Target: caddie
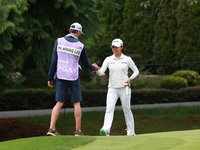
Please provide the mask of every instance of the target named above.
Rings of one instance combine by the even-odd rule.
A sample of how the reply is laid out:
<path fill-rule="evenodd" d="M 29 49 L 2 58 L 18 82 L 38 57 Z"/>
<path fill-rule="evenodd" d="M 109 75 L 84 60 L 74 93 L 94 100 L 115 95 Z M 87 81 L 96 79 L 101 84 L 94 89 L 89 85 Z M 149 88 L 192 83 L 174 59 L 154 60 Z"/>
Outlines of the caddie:
<path fill-rule="evenodd" d="M 80 71 L 79 59 L 83 65 L 83 66 L 92 71 L 97 71 L 95 70 L 100 69 L 96 66 L 92 65 L 88 62 L 86 49 L 83 43 L 80 42 L 78 38 L 82 33 L 83 35 L 81 24 L 77 23 L 73 23 L 70 27 L 69 32 L 66 36 L 58 38 L 55 43 L 54 46 L 51 62 L 50 67 L 48 74 L 48 86 L 52 88 L 53 88 L 53 80 L 55 77 L 56 85 L 56 94 L 55 99 L 56 103 L 52 111 L 51 116 L 50 127 L 48 131 L 47 135 L 55 136 L 59 136 L 60 135 L 55 126 L 60 112 L 60 110 L 63 106 L 64 102 L 66 102 L 67 97 L 68 89 L 70 89 L 71 95 L 71 102 L 73 103 L 74 109 L 75 122 L 76 122 L 75 136 L 81 136 L 83 135 L 81 131 L 81 122 L 82 112 L 80 103 L 82 100 L 80 81 L 80 76 L 79 69 Z"/>

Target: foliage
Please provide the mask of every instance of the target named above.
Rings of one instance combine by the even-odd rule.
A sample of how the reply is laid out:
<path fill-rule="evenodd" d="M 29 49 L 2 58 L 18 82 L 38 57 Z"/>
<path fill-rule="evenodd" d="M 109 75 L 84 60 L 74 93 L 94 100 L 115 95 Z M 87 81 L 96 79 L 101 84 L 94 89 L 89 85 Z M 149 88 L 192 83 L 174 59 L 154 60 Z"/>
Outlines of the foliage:
<path fill-rule="evenodd" d="M 154 19 L 150 20 L 148 18 L 142 19 L 141 17 L 137 17 L 136 14 L 136 13 L 142 9 L 139 7 L 138 6 L 140 2 L 139 0 L 135 1 L 132 1 L 130 0 L 126 2 L 124 7 L 123 17 L 124 19 L 122 24 L 121 27 L 122 30 L 121 35 L 124 40 L 124 45 L 128 54 L 140 54 L 144 57 L 144 61 L 146 57 L 147 59 L 147 52 L 149 53 L 148 55 L 151 55 L 150 49 L 149 49 L 152 44 L 152 40 L 149 40 L 152 38 L 153 32 L 152 28 L 153 28 L 152 24 L 156 23 Z M 140 44 L 143 43 L 143 45 Z"/>
<path fill-rule="evenodd" d="M 168 77 L 166 76 L 149 75 L 142 75 L 140 74 L 139 76 L 131 81 L 131 88 L 134 89 L 160 89 L 160 83 L 163 78 Z M 139 71 L 142 72 L 142 70 Z"/>
<path fill-rule="evenodd" d="M 198 62 L 200 57 L 199 54 L 199 50 L 200 46 L 199 42 L 199 35 L 200 33 L 199 26 L 195 24 L 200 21 L 200 18 L 196 16 L 196 15 L 200 13 L 200 7 L 198 6 L 193 6 L 190 12 L 187 11 L 187 9 L 183 9 L 182 8 L 180 4 L 178 7 L 178 9 L 182 9 L 182 10 L 183 11 L 178 12 L 176 16 L 177 20 L 177 24 L 178 28 L 176 38 L 176 46 L 174 50 L 176 54 L 176 60 L 180 62 Z M 184 70 L 194 70 L 198 72 L 199 72 L 200 66 L 199 64 L 191 63 L 187 63 L 189 64 L 181 64 L 181 69 Z"/>
<path fill-rule="evenodd" d="M 112 51 L 110 47 L 112 40 L 116 38 L 120 38 L 121 32 L 119 31 L 122 31 L 121 27 L 123 19 L 122 12 L 123 14 L 124 4 L 124 0 L 112 0 L 106 1 L 108 0 L 102 0 L 104 1 L 100 2 L 97 4 L 99 9 L 99 17 L 101 21 L 104 26 L 105 30 L 98 40 L 96 46 L 95 44 L 96 54 L 98 60 L 96 63 L 101 66 L 101 65 L 103 61 L 107 56 L 112 55 Z M 100 41 L 100 45 L 99 43 Z"/>
<path fill-rule="evenodd" d="M 100 67 L 105 57 L 113 54 L 110 48 L 111 41 L 115 38 L 120 38 L 123 40 L 126 54 L 131 56 L 140 56 L 136 61 L 136 65 L 154 74 L 171 74 L 177 70 L 193 70 L 200 73 L 199 55 L 200 41 L 199 24 L 200 20 L 199 15 L 200 11 L 199 2 L 195 0 L 194 1 L 184 0 L 171 0 L 167 1 L 161 0 L 149 0 L 145 1 L 135 0 L 88 0 L 64 0 L 45 0 L 41 1 L 31 0 L 18 0 L 14 1 L 10 0 L 2 0 L 0 3 L 0 63 L 0 89 L 5 90 L 8 85 L 13 85 L 12 76 L 18 72 L 22 73 L 22 78 L 13 82 L 19 83 L 30 80 L 26 72 L 35 70 L 39 70 L 43 75 L 46 78 L 50 63 L 53 46 L 56 39 L 67 34 L 70 24 L 74 22 L 80 22 L 83 26 L 83 30 L 85 34 L 80 36 L 80 40 L 85 44 L 90 62 L 96 62 Z M 92 72 L 84 71 L 82 78 L 86 81 L 94 77 Z"/>
<path fill-rule="evenodd" d="M 33 89 L 15 90 L 11 90 L 1 94 L 0 97 L 1 97 L 0 100 L 1 111 L 4 110 L 22 110 L 39 109 L 51 108 L 54 106 L 55 102 L 53 98 L 54 96 L 55 98 L 55 91 L 53 90 L 45 89 L 41 89 L 37 88 L 39 89 Z M 52 100 L 52 101 L 49 100 L 53 99 Z"/>
<path fill-rule="evenodd" d="M 26 72 L 23 72 L 23 76 L 24 74 L 27 78 L 26 81 L 23 82 L 19 88 L 14 88 L 16 89 L 31 88 L 47 88 L 47 75 L 44 76 L 41 71 L 35 70 L 26 70 Z"/>
<path fill-rule="evenodd" d="M 55 104 L 55 89 L 25 89 L 23 90 L 13 90 L 7 91 L 4 93 L 0 95 L 0 107 L 1 111 L 16 110 L 20 110 L 43 109 L 52 109 Z M 131 97 L 131 105 L 138 104 L 148 104 L 163 103 L 184 102 L 199 101 L 200 99 L 200 87 L 192 87 L 190 88 L 186 88 L 178 90 L 160 89 L 145 89 L 135 90 L 137 89 L 132 90 Z M 106 105 L 106 100 L 107 90 L 93 90 L 89 89 L 91 90 L 82 90 L 82 94 L 83 100 L 81 103 L 82 108 L 83 107 L 87 107 L 104 106 Z M 66 103 L 64 104 L 64 108 L 72 108 L 73 106 L 71 102 L 70 101 L 70 94 L 69 92 Z M 120 100 L 118 100 L 116 105 L 121 105 Z"/>
<path fill-rule="evenodd" d="M 176 54 L 174 50 L 175 48 L 176 43 L 175 39 L 177 26 L 176 25 L 176 18 L 172 17 L 171 16 L 167 14 L 168 8 L 163 8 L 161 12 L 158 12 L 157 16 L 157 20 L 155 24 L 154 25 L 154 32 L 155 30 L 153 42 L 154 43 L 153 50 L 153 61 L 156 63 L 162 63 L 175 62 L 176 60 Z M 170 74 L 174 72 L 177 68 L 177 66 L 175 65 L 168 65 L 164 66 L 158 66 L 156 70 L 156 73 L 161 74 Z"/>
<path fill-rule="evenodd" d="M 200 7 L 196 3 L 190 7 L 184 5 L 184 2 L 188 4 L 192 2 L 180 1 L 179 0 L 169 1 L 159 0 L 142 2 L 137 0 L 128 0 L 121 2 L 121 0 L 113 0 L 111 1 L 103 1 L 99 16 L 106 27 L 106 33 L 102 35 L 102 44 L 97 43 L 96 47 L 100 50 L 97 57 L 99 57 L 101 61 L 107 56 L 111 54 L 107 50 L 113 38 L 119 37 L 123 40 L 126 54 L 129 55 L 142 55 L 140 64 L 135 64 L 141 67 L 145 67 L 145 69 L 155 74 L 171 74 L 177 70 L 186 69 L 190 69 L 198 71 L 200 66 L 198 61 L 199 59 L 199 54 L 196 53 L 199 48 L 199 25 L 193 22 L 199 22 L 199 18 L 198 16 Z M 118 14 L 119 11 L 121 11 L 123 15 Z M 146 9 L 142 8 L 146 6 Z M 118 5 L 120 6 L 117 10 Z"/>
<path fill-rule="evenodd" d="M 161 87 L 162 88 L 171 89 L 175 89 L 175 90 L 188 87 L 188 84 L 186 79 L 182 77 L 176 77 L 170 76 L 172 77 L 167 77 L 162 79 L 160 83 Z"/>
<path fill-rule="evenodd" d="M 175 5 L 173 4 L 178 2 L 181 6 L 182 7 L 187 8 L 189 10 L 191 9 L 193 5 L 198 3 L 200 1 L 196 0 L 180 0 L 176 1 L 172 0 L 164 1 L 166 0 L 145 0 L 147 1 L 142 1 L 140 4 L 140 6 L 146 9 L 150 7 L 151 8 L 151 12 L 150 14 L 146 14 L 142 12 L 138 12 L 138 16 L 139 15 L 147 17 L 151 17 L 155 15 L 159 12 L 161 12 L 162 9 L 168 9 L 167 12 L 169 14 L 172 16 L 177 12 L 174 6 Z"/>
<path fill-rule="evenodd" d="M 158 8 L 155 3 L 159 4 L 159 10 L 152 16 L 150 18 L 157 17 L 157 21 L 154 25 L 154 30 L 155 32 L 153 40 L 153 62 L 156 64 L 160 64 L 162 65 L 155 66 L 153 71 L 158 74 L 170 74 L 178 70 L 183 69 L 187 69 L 199 71 L 199 64 L 189 63 L 190 62 L 198 62 L 199 58 L 199 54 L 196 53 L 199 48 L 199 38 L 197 38 L 199 35 L 198 31 L 197 26 L 194 26 L 194 22 L 198 22 L 200 18 L 195 15 L 199 12 L 199 6 L 193 5 L 189 11 L 187 7 L 183 7 L 183 2 L 176 0 L 169 3 L 168 1 L 156 0 L 153 7 L 154 9 Z M 144 18 L 149 18 L 149 17 L 144 16 Z M 176 62 L 180 62 L 177 65 Z M 183 62 L 189 62 L 187 63 L 181 63 Z M 168 63 L 172 63 L 171 65 Z"/>
<path fill-rule="evenodd" d="M 199 75 L 196 71 L 186 70 L 180 70 L 178 71 L 177 71 L 174 73 L 173 74 L 174 77 L 182 77 L 186 79 L 189 86 L 193 86 L 197 85 L 197 81 L 199 77 Z"/>
<path fill-rule="evenodd" d="M 0 90 L 1 90 L 5 89 L 6 85 L 7 85 L 14 82 L 8 79 L 12 78 L 11 75 L 15 74 L 14 69 L 11 64 L 11 60 L 12 61 L 14 56 L 17 55 L 17 50 L 13 50 L 14 48 L 12 42 L 14 38 L 15 37 L 20 34 L 24 31 L 20 26 L 21 23 L 24 22 L 24 18 L 23 18 L 22 14 L 28 10 L 27 5 L 27 1 L 25 0 L 15 0 L 17 1 L 10 0 L 6 0 L 8 1 L 3 0 L 0 4 L 0 52 Z"/>
<path fill-rule="evenodd" d="M 103 30 L 98 18 L 97 17 L 97 12 L 93 9 L 95 2 L 92 0 L 76 0 L 78 1 L 70 0 L 45 0 L 41 1 L 31 0 L 17 0 L 15 1 L 10 0 L 6 1 L 1 1 L 0 6 L 0 36 L 1 34 L 0 43 L 0 63 L 1 85 L 0 89 L 5 89 L 6 85 L 7 85 L 9 80 L 7 76 L 11 73 L 24 70 L 27 66 L 28 69 L 39 70 L 45 75 L 48 71 L 51 58 L 52 51 L 55 40 L 59 37 L 65 36 L 68 32 L 69 27 L 73 22 L 77 22 L 81 23 L 83 27 L 84 35 L 80 36 L 80 41 L 82 41 L 88 49 L 88 51 L 91 51 L 91 47 L 94 46 L 94 38 L 98 38 L 99 35 Z"/>

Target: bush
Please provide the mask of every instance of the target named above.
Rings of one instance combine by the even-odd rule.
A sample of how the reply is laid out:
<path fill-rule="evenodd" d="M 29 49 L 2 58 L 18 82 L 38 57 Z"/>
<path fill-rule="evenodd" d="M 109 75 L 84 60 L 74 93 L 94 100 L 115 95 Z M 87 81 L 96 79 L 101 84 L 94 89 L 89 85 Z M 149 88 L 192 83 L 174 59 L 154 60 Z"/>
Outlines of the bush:
<path fill-rule="evenodd" d="M 55 101 L 55 89 L 25 89 L 23 90 L 11 90 L 7 91 L 3 94 L 0 94 L 0 111 L 17 110 L 25 110 L 48 109 L 52 109 L 56 102 Z M 181 102 L 185 102 L 200 101 L 200 87 L 191 87 L 187 88 L 181 89 L 180 90 L 158 89 L 148 89 L 136 90 L 132 90 L 131 97 L 131 105 L 140 104 L 147 104 L 166 103 Z M 81 102 L 81 106 L 84 107 L 88 107 L 105 106 L 106 104 L 106 100 L 107 90 L 82 90 L 83 101 Z M 63 107 L 66 108 L 73 108 L 73 106 L 71 102 L 70 101 L 71 97 L 69 92 L 67 99 L 67 100 Z M 116 105 L 121 105 L 120 100 L 118 100 Z"/>
<path fill-rule="evenodd" d="M 172 89 L 177 89 L 175 90 L 188 87 L 188 84 L 186 79 L 182 77 L 176 77 L 170 76 L 172 77 L 167 77 L 162 79 L 160 83 L 161 88 Z"/>
<path fill-rule="evenodd" d="M 37 109 L 41 109 L 52 108 L 55 104 L 55 90 L 51 89 L 42 89 L 38 88 L 36 89 L 32 89 L 14 90 L 8 90 L 4 93 L 1 93 L 0 98 L 0 111 L 9 110 L 26 110 Z"/>
<path fill-rule="evenodd" d="M 197 85 L 197 81 L 199 77 L 199 74 L 197 72 L 189 70 L 178 70 L 180 71 L 176 71 L 175 74 L 174 72 L 172 76 L 177 77 L 182 77 L 186 79 L 188 83 L 188 86 L 196 86 Z"/>

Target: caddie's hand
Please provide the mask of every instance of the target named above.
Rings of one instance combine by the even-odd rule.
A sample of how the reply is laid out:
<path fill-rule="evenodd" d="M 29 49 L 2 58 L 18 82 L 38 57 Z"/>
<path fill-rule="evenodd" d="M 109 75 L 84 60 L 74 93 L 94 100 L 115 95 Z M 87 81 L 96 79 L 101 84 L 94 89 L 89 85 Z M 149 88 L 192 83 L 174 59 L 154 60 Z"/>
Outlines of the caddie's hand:
<path fill-rule="evenodd" d="M 131 78 L 128 78 L 126 82 L 125 81 L 125 86 L 129 86 L 130 82 L 131 82 Z"/>
<path fill-rule="evenodd" d="M 54 88 L 53 87 L 53 81 L 48 81 L 48 87 Z"/>
<path fill-rule="evenodd" d="M 100 69 L 100 67 L 95 63 L 92 64 L 95 68 L 94 72 L 95 71 L 96 71 Z"/>

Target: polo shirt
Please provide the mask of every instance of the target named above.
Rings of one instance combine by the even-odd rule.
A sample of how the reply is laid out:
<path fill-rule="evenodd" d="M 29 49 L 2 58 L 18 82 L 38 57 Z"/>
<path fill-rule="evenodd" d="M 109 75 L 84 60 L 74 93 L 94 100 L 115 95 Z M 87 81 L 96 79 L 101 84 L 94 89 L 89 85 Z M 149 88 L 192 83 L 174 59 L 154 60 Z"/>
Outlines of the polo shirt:
<path fill-rule="evenodd" d="M 129 68 L 132 69 L 133 73 L 130 78 L 132 79 L 136 77 L 139 73 L 139 71 L 134 62 L 131 58 L 123 54 L 121 54 L 120 58 L 116 58 L 114 54 L 113 54 L 105 59 L 100 70 L 97 71 L 97 74 L 100 76 L 104 74 L 108 67 L 109 71 L 109 82 L 108 87 L 119 88 L 125 87 L 125 83 L 128 78 L 128 70 Z"/>

